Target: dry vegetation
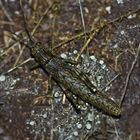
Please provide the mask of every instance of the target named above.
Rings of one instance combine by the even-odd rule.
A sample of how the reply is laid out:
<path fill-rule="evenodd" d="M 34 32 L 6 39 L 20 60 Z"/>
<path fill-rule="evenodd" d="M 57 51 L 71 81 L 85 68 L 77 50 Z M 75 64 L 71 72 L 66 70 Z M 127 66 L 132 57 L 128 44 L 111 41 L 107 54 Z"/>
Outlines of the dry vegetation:
<path fill-rule="evenodd" d="M 29 68 L 34 62 L 31 58 L 28 48 L 12 40 L 12 33 L 17 33 L 21 35 L 23 40 L 27 43 L 27 39 L 25 31 L 23 15 L 21 13 L 21 8 L 18 0 L 12 1 L 0 1 L 0 73 L 8 72 L 6 76 L 0 74 L 0 139 L 5 140 L 6 137 L 9 140 L 19 140 L 23 139 L 30 140 L 34 139 L 37 140 L 92 140 L 96 139 L 105 140 L 115 139 L 120 140 L 136 140 L 140 139 L 140 120 L 139 122 L 140 111 L 139 107 L 140 103 L 140 63 L 139 59 L 140 43 L 140 4 L 139 0 L 135 0 L 129 1 L 125 0 L 120 3 L 117 1 L 108 0 L 99 2 L 98 0 L 84 0 L 81 2 L 83 14 L 83 19 L 78 0 L 70 0 L 66 1 L 62 0 L 33 0 L 27 1 L 23 0 L 22 5 L 28 26 L 28 29 L 36 41 L 40 42 L 50 49 L 56 55 L 68 55 L 67 57 L 77 57 L 76 49 L 78 53 L 78 59 L 80 51 L 85 59 L 88 53 L 88 57 L 98 59 L 95 65 L 91 59 L 89 60 L 90 66 L 86 68 L 86 72 L 89 70 L 94 77 L 100 84 L 99 88 L 102 88 L 119 73 L 121 75 L 112 82 L 107 94 L 115 100 L 122 107 L 122 116 L 118 119 L 106 115 L 89 106 L 84 108 L 82 114 L 77 114 L 73 109 L 67 100 L 64 99 L 64 95 L 62 92 L 54 82 L 52 82 L 52 92 L 48 93 L 49 85 L 49 77 L 40 69 L 30 71 Z M 88 64 L 84 59 L 81 68 Z M 102 62 L 106 68 L 103 70 Z"/>

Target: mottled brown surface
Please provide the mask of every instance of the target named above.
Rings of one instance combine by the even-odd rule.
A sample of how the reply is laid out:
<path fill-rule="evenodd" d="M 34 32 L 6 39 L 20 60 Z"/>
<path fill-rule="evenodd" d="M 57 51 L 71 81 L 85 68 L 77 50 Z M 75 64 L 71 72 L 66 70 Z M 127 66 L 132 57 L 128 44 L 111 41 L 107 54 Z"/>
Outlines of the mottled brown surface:
<path fill-rule="evenodd" d="M 125 98 L 123 102 L 122 109 L 123 114 L 118 120 L 114 119 L 116 127 L 112 121 L 112 119 L 95 110 L 94 115 L 97 116 L 93 118 L 93 131 L 87 131 L 86 127 L 80 129 L 74 127 L 76 122 L 81 122 L 85 127 L 89 120 L 84 120 L 91 108 L 85 111 L 81 114 L 76 114 L 67 101 L 63 106 L 62 103 L 62 95 L 58 98 L 51 98 L 52 94 L 48 94 L 48 77 L 42 70 L 38 69 L 34 71 L 30 71 L 29 68 L 34 62 L 29 63 L 9 74 L 4 81 L 0 81 L 0 95 L 7 95 L 0 98 L 0 100 L 3 104 L 0 108 L 0 139 L 4 140 L 9 139 L 7 140 L 38 139 L 46 140 L 55 139 L 68 139 L 72 131 L 78 131 L 78 136 L 71 138 L 78 140 L 86 137 L 91 140 L 98 139 L 121 139 L 125 140 L 129 139 L 136 140 L 140 139 L 140 90 L 140 62 L 139 60 L 135 67 L 129 81 Z M 104 61 L 110 70 L 111 75 L 108 79 L 104 79 L 103 85 L 104 84 L 117 73 L 121 73 L 121 76 L 116 79 L 112 84 L 109 95 L 114 98 L 116 102 L 119 102 L 123 92 L 126 77 L 135 58 L 138 46 L 140 42 L 140 11 L 133 14 L 128 18 L 124 18 L 105 28 L 95 37 L 89 46 L 90 54 L 94 54 L 96 58 L 104 60 Z M 64 41 L 69 37 L 73 36 L 83 31 L 80 14 L 79 5 L 75 0 L 63 1 L 56 0 L 58 3 L 56 7 L 49 11 L 47 15 L 36 32 L 34 36 L 36 40 L 46 45 L 46 47 L 51 46 L 55 46 Z M 11 1 L 3 2 L 3 7 L 8 12 L 5 13 L 4 9 L 0 8 L 0 73 L 6 72 L 8 69 L 12 68 L 22 50 L 23 46 L 13 46 L 7 49 L 9 45 L 7 35 L 11 35 L 5 31 L 17 32 L 18 31 L 24 31 L 23 18 L 20 11 L 19 1 L 13 2 Z M 86 0 L 82 2 L 86 31 L 88 31 L 92 28 L 96 28 L 102 24 L 104 20 L 110 21 L 117 18 L 121 15 L 126 14 L 130 11 L 133 11 L 140 7 L 140 0 L 132 0 L 130 1 L 124 0 L 122 4 L 117 3 L 117 0 L 112 1 L 110 0 L 102 0 L 101 2 L 89 0 Z M 45 10 L 51 5 L 52 1 L 37 0 L 30 3 L 24 1 L 24 10 L 27 20 L 29 30 L 32 31 Z M 71 52 L 77 48 L 78 52 L 85 42 L 83 38 L 66 45 L 54 52 L 59 55 L 62 52 Z M 47 93 L 47 100 L 44 100 L 43 105 L 33 104 L 33 100 L 37 101 L 36 97 L 40 96 Z M 25 48 L 18 62 L 18 64 L 30 57 L 29 50 Z M 28 120 L 36 120 L 42 125 L 35 128 L 31 125 L 27 124 Z M 38 117 L 38 114 L 43 114 L 47 111 L 47 118 Z M 51 83 L 55 91 L 56 91 L 58 87 L 55 83 Z M 111 6 L 111 13 L 108 13 L 106 9 L 107 6 Z M 58 127 L 61 126 L 62 132 L 58 132 Z M 101 126 L 97 125 L 99 120 Z M 104 75 L 108 76 L 109 74 L 105 73 Z M 38 133 L 33 132 L 34 129 Z M 100 119 L 97 118 L 98 114 Z M 3 52 L 6 52 L 3 56 Z"/>

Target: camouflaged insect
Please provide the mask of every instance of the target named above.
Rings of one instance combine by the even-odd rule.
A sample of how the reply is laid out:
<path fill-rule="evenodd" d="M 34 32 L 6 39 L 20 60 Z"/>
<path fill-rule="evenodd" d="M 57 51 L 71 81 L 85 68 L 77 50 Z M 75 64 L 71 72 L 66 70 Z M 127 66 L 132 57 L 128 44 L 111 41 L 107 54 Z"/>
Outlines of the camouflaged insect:
<path fill-rule="evenodd" d="M 77 67 L 70 65 L 71 62 L 69 62 L 66 60 L 62 58 L 58 57 L 53 57 L 52 53 L 42 45 L 38 43 L 35 43 L 35 42 L 28 33 L 28 35 L 30 39 L 29 43 L 26 46 L 30 49 L 32 57 L 34 58 L 37 64 L 34 68 L 37 67 L 39 67 L 43 69 L 46 73 L 51 75 L 53 80 L 57 83 L 59 87 L 63 90 L 66 95 L 67 99 L 71 102 L 74 107 L 76 108 L 75 99 L 73 96 L 74 95 L 79 99 L 97 108 L 98 109 L 103 111 L 110 115 L 116 116 L 120 116 L 121 114 L 121 110 L 117 104 L 111 99 L 106 95 L 97 90 L 95 86 L 94 86 L 88 78 L 86 74 L 79 70 Z"/>

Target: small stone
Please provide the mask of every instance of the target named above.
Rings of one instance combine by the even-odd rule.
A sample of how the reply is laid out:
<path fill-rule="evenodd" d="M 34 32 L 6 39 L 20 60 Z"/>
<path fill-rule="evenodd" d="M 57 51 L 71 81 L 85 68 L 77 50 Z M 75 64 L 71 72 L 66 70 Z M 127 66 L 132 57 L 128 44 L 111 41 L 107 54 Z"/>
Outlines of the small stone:
<path fill-rule="evenodd" d="M 124 2 L 123 0 L 117 0 L 117 3 L 122 5 Z"/>
<path fill-rule="evenodd" d="M 95 63 L 97 61 L 96 57 L 93 55 L 89 57 L 91 58 L 90 59 L 94 61 Z"/>
<path fill-rule="evenodd" d="M 103 62 L 105 61 L 101 60 L 99 62 L 101 65 L 105 63 Z"/>
<path fill-rule="evenodd" d="M 31 121 L 29 124 L 33 126 L 34 124 L 35 126 L 35 121 Z"/>
<path fill-rule="evenodd" d="M 3 53 L 4 51 L 4 50 L 0 48 L 0 53 Z"/>
<path fill-rule="evenodd" d="M 73 136 L 78 136 L 78 132 L 76 131 L 72 133 L 75 135 Z"/>
<path fill-rule="evenodd" d="M 96 121 L 96 125 L 100 124 L 101 123 L 98 119 L 98 121 Z"/>
<path fill-rule="evenodd" d="M 60 94 L 59 92 L 55 92 L 54 97 L 57 98 L 61 95 Z"/>
<path fill-rule="evenodd" d="M 14 86 L 16 83 L 18 81 L 16 79 L 12 81 L 11 86 Z M 12 88 L 12 87 L 11 87 Z M 14 87 L 13 88 L 14 88 Z"/>
<path fill-rule="evenodd" d="M 116 48 L 118 47 L 118 46 L 117 42 L 114 46 L 111 47 Z"/>
<path fill-rule="evenodd" d="M 68 56 L 64 53 L 63 53 L 59 56 L 62 56 L 60 57 L 66 59 L 67 57 Z"/>
<path fill-rule="evenodd" d="M 106 65 L 102 65 L 102 69 L 105 69 L 106 67 Z"/>
<path fill-rule="evenodd" d="M 129 44 L 133 44 L 133 43 L 130 39 L 129 42 L 128 40 Z"/>
<path fill-rule="evenodd" d="M 32 116 L 35 112 L 35 110 L 32 110 L 31 113 Z"/>
<path fill-rule="evenodd" d="M 91 123 L 88 122 L 86 125 L 86 127 L 89 131 L 90 130 L 92 126 L 91 127 Z"/>
<path fill-rule="evenodd" d="M 136 17 L 136 14 L 132 14 L 134 15 L 130 15 L 126 18 L 131 19 Z"/>
<path fill-rule="evenodd" d="M 18 81 L 20 81 L 20 78 L 15 79 Z"/>
<path fill-rule="evenodd" d="M 47 114 L 43 114 L 43 118 L 47 118 Z"/>
<path fill-rule="evenodd" d="M 73 54 L 69 52 L 68 55 L 71 56 Z"/>
<path fill-rule="evenodd" d="M 1 82 L 5 81 L 6 77 L 3 75 L 0 76 L 0 80 Z"/>
<path fill-rule="evenodd" d="M 6 95 L 10 95 L 10 92 L 8 91 L 7 90 Z"/>
<path fill-rule="evenodd" d="M 106 69 L 106 71 L 109 71 L 109 69 Z"/>
<path fill-rule="evenodd" d="M 93 113 L 88 113 L 88 121 L 93 121 Z"/>
<path fill-rule="evenodd" d="M 98 84 L 100 81 L 103 77 L 101 76 L 97 76 L 97 78 Z"/>
<path fill-rule="evenodd" d="M 12 123 L 12 121 L 13 120 L 9 119 L 9 122 Z"/>
<path fill-rule="evenodd" d="M 108 91 L 110 88 L 110 86 L 109 86 L 105 88 L 105 91 Z"/>
<path fill-rule="evenodd" d="M 78 129 L 81 129 L 82 128 L 82 124 L 78 123 L 77 126 Z"/>
<path fill-rule="evenodd" d="M 74 50 L 73 53 L 76 54 L 79 52 L 76 50 Z"/>
<path fill-rule="evenodd" d="M 111 6 L 108 6 L 105 8 L 108 13 L 110 14 L 111 12 Z"/>
<path fill-rule="evenodd" d="M 122 35 L 126 34 L 125 33 L 122 29 L 121 34 Z"/>
<path fill-rule="evenodd" d="M 93 91 L 96 92 L 97 91 L 94 87 Z"/>

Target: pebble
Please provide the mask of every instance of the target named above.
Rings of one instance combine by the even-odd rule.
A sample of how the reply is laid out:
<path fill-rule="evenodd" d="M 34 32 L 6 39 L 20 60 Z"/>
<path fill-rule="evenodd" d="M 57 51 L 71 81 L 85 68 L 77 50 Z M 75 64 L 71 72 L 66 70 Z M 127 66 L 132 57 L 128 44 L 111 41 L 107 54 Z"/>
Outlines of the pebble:
<path fill-rule="evenodd" d="M 81 129 L 82 128 L 82 124 L 78 123 L 77 126 L 78 129 Z"/>
<path fill-rule="evenodd" d="M 86 127 L 89 131 L 90 130 L 92 126 L 91 127 L 91 123 L 88 122 L 86 125 Z"/>
<path fill-rule="evenodd" d="M 122 0 L 117 0 L 117 3 L 122 5 L 123 3 L 124 5 L 124 1 Z"/>
<path fill-rule="evenodd" d="M 66 59 L 67 57 L 68 56 L 64 53 L 63 53 L 59 56 L 62 56 L 60 57 Z"/>
<path fill-rule="evenodd" d="M 74 49 L 73 54 L 77 54 L 78 52 L 79 51 L 75 50 Z"/>
<path fill-rule="evenodd" d="M 106 65 L 102 65 L 102 69 L 105 69 L 106 67 Z"/>
<path fill-rule="evenodd" d="M 101 60 L 99 62 L 101 65 L 105 63 L 103 62 L 105 61 Z"/>
<path fill-rule="evenodd" d="M 126 34 L 125 33 L 122 29 L 121 34 L 122 35 Z"/>
<path fill-rule="evenodd" d="M 93 113 L 88 113 L 88 121 L 93 121 Z"/>
<path fill-rule="evenodd" d="M 108 13 L 110 14 L 111 12 L 111 6 L 108 6 L 105 8 Z"/>
<path fill-rule="evenodd" d="M 116 44 L 111 47 L 115 48 L 118 48 L 118 44 L 116 42 Z"/>
<path fill-rule="evenodd" d="M 78 136 L 78 132 L 76 131 L 72 133 L 75 135 L 73 136 Z"/>
<path fill-rule="evenodd" d="M 33 126 L 34 124 L 35 126 L 35 121 L 31 121 L 29 124 Z"/>
<path fill-rule="evenodd" d="M 47 114 L 43 114 L 43 118 L 47 118 Z"/>
<path fill-rule="evenodd" d="M 54 97 L 57 98 L 61 95 L 60 94 L 57 90 L 57 92 L 55 92 Z"/>
<path fill-rule="evenodd" d="M 96 61 L 97 60 L 93 54 L 91 57 L 90 55 L 90 59 Z"/>
<path fill-rule="evenodd" d="M 0 80 L 1 82 L 5 81 L 6 77 L 3 75 L 0 76 Z"/>

